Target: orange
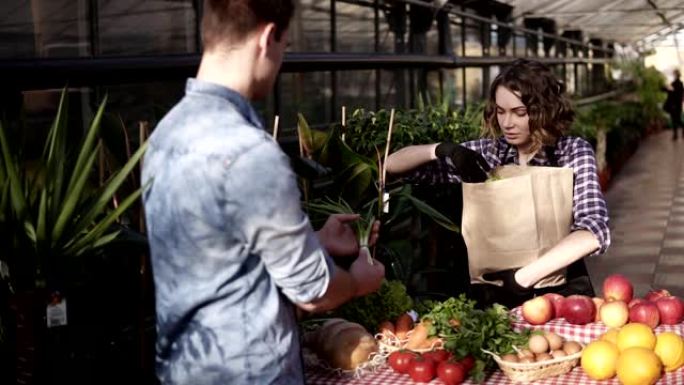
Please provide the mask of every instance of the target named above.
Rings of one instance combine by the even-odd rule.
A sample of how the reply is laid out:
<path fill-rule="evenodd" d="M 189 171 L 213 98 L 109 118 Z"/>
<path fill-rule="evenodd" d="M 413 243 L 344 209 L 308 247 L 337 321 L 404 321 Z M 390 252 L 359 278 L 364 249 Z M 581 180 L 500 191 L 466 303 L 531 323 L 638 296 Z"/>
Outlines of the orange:
<path fill-rule="evenodd" d="M 607 332 L 600 336 L 600 340 L 605 341 L 611 342 L 617 346 L 617 337 L 620 329 L 612 328 L 607 331 Z"/>
<path fill-rule="evenodd" d="M 617 347 L 621 352 L 632 347 L 642 347 L 648 349 L 653 350 L 656 344 L 656 337 L 652 330 L 648 325 L 640 323 L 629 323 L 621 328 L 617 337 Z"/>
<path fill-rule="evenodd" d="M 673 371 L 684 365 L 684 342 L 680 336 L 673 332 L 664 332 L 657 335 L 657 340 L 654 352 L 661 359 L 666 371 Z"/>
<path fill-rule="evenodd" d="M 621 351 L 617 363 L 616 370 L 619 381 L 624 385 L 652 385 L 656 383 L 661 376 L 662 369 L 662 365 L 660 360 L 652 350 L 641 347 L 632 347 Z"/>
<path fill-rule="evenodd" d="M 619 354 L 617 347 L 611 342 L 598 340 L 590 343 L 583 351 L 581 357 L 581 366 L 589 378 L 596 380 L 605 380 L 614 377 L 616 373 L 616 366 Z"/>

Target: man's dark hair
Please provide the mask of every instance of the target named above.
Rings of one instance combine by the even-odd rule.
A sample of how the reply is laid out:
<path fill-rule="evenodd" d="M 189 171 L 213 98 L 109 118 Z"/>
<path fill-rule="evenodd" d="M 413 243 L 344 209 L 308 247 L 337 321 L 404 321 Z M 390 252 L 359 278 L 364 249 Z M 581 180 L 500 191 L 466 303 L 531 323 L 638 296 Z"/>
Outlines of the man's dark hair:
<path fill-rule="evenodd" d="M 565 85 L 559 81 L 549 68 L 540 62 L 526 59 L 517 59 L 502 70 L 492 83 L 490 89 L 484 112 L 485 132 L 488 136 L 495 137 L 501 134 L 501 129 L 498 124 L 496 109 L 496 91 L 499 86 L 503 86 L 511 91 L 519 93 L 522 102 L 527 108 L 529 116 L 529 126 L 533 144 L 533 149 L 537 150 L 543 145 L 551 145 L 569 129 L 574 119 L 574 113 L 570 101 L 565 93 Z"/>
<path fill-rule="evenodd" d="M 205 50 L 211 49 L 223 42 L 239 42 L 243 40 L 261 24 L 270 23 L 275 23 L 276 40 L 280 40 L 282 34 L 287 28 L 294 12 L 294 0 L 205 0 L 201 28 L 203 45 Z"/>

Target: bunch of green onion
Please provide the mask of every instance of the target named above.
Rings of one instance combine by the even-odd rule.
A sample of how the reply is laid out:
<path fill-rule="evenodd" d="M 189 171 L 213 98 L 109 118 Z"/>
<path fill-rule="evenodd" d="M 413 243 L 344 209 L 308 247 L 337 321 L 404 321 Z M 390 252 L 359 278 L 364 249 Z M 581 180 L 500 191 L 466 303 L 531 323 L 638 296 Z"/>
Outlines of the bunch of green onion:
<path fill-rule="evenodd" d="M 370 238 L 375 220 L 373 213 L 373 207 L 375 203 L 374 201 L 367 204 L 368 208 L 367 212 L 361 215 L 353 224 L 353 228 L 357 237 L 361 251 L 365 251 L 368 259 L 368 263 L 372 265 L 374 264 L 369 245 Z M 349 204 L 341 197 L 336 201 L 326 196 L 325 198 L 310 202 L 304 203 L 305 208 L 311 212 L 327 215 L 338 214 L 356 214 Z"/>

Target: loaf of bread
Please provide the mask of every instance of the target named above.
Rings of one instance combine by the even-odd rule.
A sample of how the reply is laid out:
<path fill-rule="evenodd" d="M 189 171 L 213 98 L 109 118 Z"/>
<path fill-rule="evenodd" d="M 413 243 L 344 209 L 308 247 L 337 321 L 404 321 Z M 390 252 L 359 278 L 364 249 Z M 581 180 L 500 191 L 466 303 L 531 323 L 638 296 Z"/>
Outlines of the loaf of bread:
<path fill-rule="evenodd" d="M 367 361 L 372 353 L 378 351 L 378 346 L 374 337 L 364 329 L 361 325 L 338 318 L 326 321 L 316 332 L 315 336 L 309 340 L 310 346 L 317 354 L 321 358 L 327 362 L 331 367 L 338 368 L 345 370 L 352 370 L 357 368 L 361 364 Z"/>

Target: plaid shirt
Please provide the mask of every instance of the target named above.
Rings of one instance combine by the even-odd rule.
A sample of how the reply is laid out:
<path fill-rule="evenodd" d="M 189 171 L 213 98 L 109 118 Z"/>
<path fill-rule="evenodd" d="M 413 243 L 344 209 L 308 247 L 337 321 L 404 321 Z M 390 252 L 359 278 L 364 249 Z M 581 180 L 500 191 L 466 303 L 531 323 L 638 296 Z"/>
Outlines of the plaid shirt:
<path fill-rule="evenodd" d="M 576 137 L 560 137 L 554 152 L 558 167 L 571 167 L 574 171 L 573 212 L 573 224 L 570 231 L 583 229 L 591 232 L 598 240 L 601 248 L 590 255 L 596 255 L 604 253 L 610 244 L 610 233 L 608 225 L 608 213 L 607 206 L 598 181 L 596 161 L 593 149 L 589 143 L 583 139 Z M 461 145 L 481 154 L 492 168 L 508 164 L 518 164 L 518 153 L 516 147 L 509 145 L 503 137 L 496 140 L 488 139 L 480 139 L 466 142 Z M 420 167 L 408 178 L 409 182 L 420 184 L 432 184 L 461 183 L 460 179 L 453 168 L 441 160 L 436 160 Z M 533 166 L 552 166 L 544 151 L 539 151 L 528 163 Z"/>

